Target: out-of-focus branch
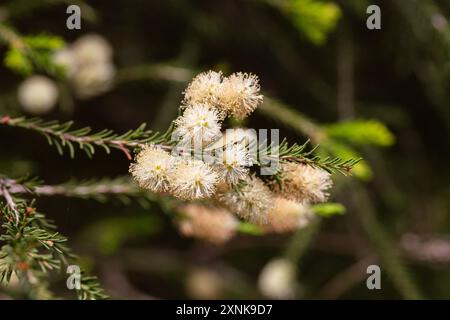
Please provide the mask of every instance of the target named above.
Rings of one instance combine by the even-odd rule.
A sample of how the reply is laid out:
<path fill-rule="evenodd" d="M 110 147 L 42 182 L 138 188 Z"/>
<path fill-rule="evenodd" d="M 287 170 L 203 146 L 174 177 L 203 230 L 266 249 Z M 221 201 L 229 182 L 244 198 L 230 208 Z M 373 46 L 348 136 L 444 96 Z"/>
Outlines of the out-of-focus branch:
<path fill-rule="evenodd" d="M 115 81 L 119 84 L 131 81 L 150 80 L 158 80 L 184 83 L 189 81 L 193 77 L 194 73 L 192 70 L 186 68 L 174 66 L 166 64 L 153 64 L 151 65 L 144 65 L 132 67 L 123 68 L 118 71 L 116 75 Z"/>
<path fill-rule="evenodd" d="M 359 283 L 368 277 L 366 271 L 367 267 L 377 261 L 376 257 L 372 256 L 368 256 L 360 260 L 331 279 L 322 289 L 319 293 L 319 297 L 327 299 L 337 299 L 344 293 L 353 286 Z"/>
<path fill-rule="evenodd" d="M 290 108 L 281 102 L 269 97 L 265 97 L 263 103 L 257 110 L 264 114 L 269 116 L 269 117 L 279 121 L 295 130 L 300 134 L 305 135 L 309 137 L 313 143 L 318 144 L 326 136 L 324 131 L 320 127 L 307 117 L 299 112 L 291 110 Z"/>
<path fill-rule="evenodd" d="M 314 239 L 316 235 L 319 230 L 321 220 L 318 218 L 313 221 L 305 228 L 298 231 L 293 235 L 291 240 L 286 250 L 285 255 L 287 259 L 291 260 L 294 264 L 298 264 L 301 259 L 309 247 L 311 243 Z"/>
<path fill-rule="evenodd" d="M 22 194 L 31 193 L 38 196 L 61 196 L 88 199 L 93 199 L 99 201 L 103 201 L 110 197 L 116 198 L 120 200 L 124 203 L 129 203 L 131 198 L 137 199 L 142 206 L 146 206 L 149 201 L 157 201 L 158 197 L 157 195 L 146 191 L 142 189 L 128 177 L 125 176 L 112 179 L 105 178 L 98 180 L 87 180 L 83 181 L 71 180 L 65 183 L 57 185 L 39 185 L 33 186 L 32 191 L 26 186 L 11 179 L 7 179 L 8 183 L 8 192 L 11 194 Z M 0 196 L 5 194 L 2 188 L 0 188 Z"/>
<path fill-rule="evenodd" d="M 375 212 L 370 198 L 367 192 L 362 186 L 355 183 L 350 191 L 356 211 L 355 217 L 358 218 L 367 236 L 371 243 L 374 250 L 379 257 L 383 265 L 397 289 L 406 299 L 418 299 L 422 298 L 421 293 L 403 260 L 399 255 L 397 249 L 387 233 L 383 225 L 379 222 Z"/>
<path fill-rule="evenodd" d="M 4 24 L 0 22 L 0 40 L 2 40 L 12 47 L 16 48 L 17 49 L 22 50 L 26 48 L 26 46 L 23 42 L 20 36 L 12 29 L 8 27 Z"/>
<path fill-rule="evenodd" d="M 450 235 L 422 235 L 411 233 L 407 233 L 402 235 L 399 242 L 394 247 L 398 248 L 400 255 L 412 262 L 435 265 L 450 266 Z M 314 243 L 314 249 L 332 253 L 352 256 L 355 254 L 354 247 L 354 242 L 347 235 L 327 232 L 321 232 Z"/>

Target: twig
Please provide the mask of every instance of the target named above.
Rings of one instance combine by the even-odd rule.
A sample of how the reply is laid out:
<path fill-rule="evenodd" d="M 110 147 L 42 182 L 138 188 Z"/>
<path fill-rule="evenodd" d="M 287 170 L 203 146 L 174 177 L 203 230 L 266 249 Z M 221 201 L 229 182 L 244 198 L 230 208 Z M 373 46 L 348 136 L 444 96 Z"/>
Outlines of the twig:
<path fill-rule="evenodd" d="M 393 243 L 383 226 L 378 220 L 369 196 L 362 186 L 354 183 L 351 192 L 353 198 L 353 202 L 356 209 L 357 215 L 364 230 L 373 247 L 374 251 L 379 255 L 380 259 L 398 291 L 407 299 L 421 299 L 422 295 L 419 289 L 416 285 L 408 269 L 403 260 L 399 255 Z"/>
<path fill-rule="evenodd" d="M 376 256 L 368 256 L 358 261 L 331 279 L 322 289 L 319 294 L 320 298 L 331 299 L 336 299 L 342 295 L 346 291 L 350 288 L 363 280 L 367 277 L 366 270 L 368 266 L 376 262 Z"/>
<path fill-rule="evenodd" d="M 186 68 L 162 64 L 156 65 L 145 65 L 126 68 L 119 70 L 117 74 L 115 79 L 116 83 L 120 83 L 132 81 L 145 80 L 158 80 L 184 83 L 189 81 L 195 73 L 191 70 Z"/>
<path fill-rule="evenodd" d="M 9 183 L 10 183 L 9 179 L 0 178 L 0 186 L 1 194 L 5 199 L 9 207 L 13 212 L 15 216 L 16 222 L 17 225 L 19 222 L 19 218 L 20 216 L 15 203 L 9 192 Z"/>

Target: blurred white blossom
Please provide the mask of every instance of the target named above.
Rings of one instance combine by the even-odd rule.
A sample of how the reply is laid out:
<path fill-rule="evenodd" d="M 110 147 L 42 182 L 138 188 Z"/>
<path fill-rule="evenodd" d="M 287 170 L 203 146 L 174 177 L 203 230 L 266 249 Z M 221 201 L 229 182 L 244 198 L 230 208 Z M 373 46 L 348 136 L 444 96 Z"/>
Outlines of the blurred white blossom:
<path fill-rule="evenodd" d="M 56 105 L 59 95 L 56 83 L 52 80 L 44 76 L 37 75 L 30 77 L 21 83 L 18 88 L 18 100 L 24 110 L 32 114 L 41 115 L 50 112 Z"/>
<path fill-rule="evenodd" d="M 258 286 L 262 294 L 269 298 L 276 299 L 291 299 L 295 297 L 296 272 L 295 267 L 289 260 L 281 258 L 279 259 L 275 259 L 266 264 L 260 274 L 258 281 Z"/>
<path fill-rule="evenodd" d="M 71 45 L 55 53 L 54 58 L 55 63 L 64 67 L 66 76 L 69 82 L 72 86 L 76 95 L 80 98 L 89 98 L 105 92 L 111 89 L 114 81 L 116 70 L 112 60 L 113 50 L 107 40 L 99 35 L 89 34 L 83 36 L 78 39 Z"/>

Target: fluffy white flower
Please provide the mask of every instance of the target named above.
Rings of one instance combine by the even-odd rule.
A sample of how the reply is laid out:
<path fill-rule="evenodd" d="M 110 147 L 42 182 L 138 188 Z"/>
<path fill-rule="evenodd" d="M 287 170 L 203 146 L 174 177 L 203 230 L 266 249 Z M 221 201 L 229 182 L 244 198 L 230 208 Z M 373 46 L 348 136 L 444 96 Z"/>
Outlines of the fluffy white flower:
<path fill-rule="evenodd" d="M 220 105 L 230 114 L 237 118 L 241 119 L 246 117 L 255 110 L 262 101 L 263 97 L 260 93 L 259 79 L 256 75 L 238 72 L 231 75 L 225 79 L 224 79 L 220 96 Z"/>
<path fill-rule="evenodd" d="M 223 292 L 226 285 L 226 280 L 223 273 L 212 269 L 208 266 L 209 267 L 195 267 L 188 271 L 186 279 L 186 289 L 190 298 L 194 299 L 207 300 L 215 300 L 223 298 Z"/>
<path fill-rule="evenodd" d="M 242 218 L 256 224 L 264 225 L 267 221 L 267 214 L 273 205 L 272 200 L 272 194 L 269 189 L 262 180 L 256 177 L 248 177 L 245 181 L 242 187 L 240 187 L 239 191 L 231 190 L 222 192 L 217 195 L 217 199 L 232 212 L 233 212 Z"/>
<path fill-rule="evenodd" d="M 187 88 L 184 93 L 184 105 L 189 106 L 196 104 L 206 104 L 215 109 L 221 113 L 225 113 L 241 119 L 246 117 L 257 108 L 264 98 L 260 93 L 259 79 L 256 75 L 238 72 L 224 78 L 221 72 L 208 71 L 200 74 L 194 78 Z"/>
<path fill-rule="evenodd" d="M 223 77 L 221 72 L 208 71 L 200 74 L 195 77 L 184 92 L 184 102 L 186 105 L 201 104 L 208 104 L 211 106 L 216 107 L 219 101 L 221 93 L 221 89 Z"/>
<path fill-rule="evenodd" d="M 238 224 L 238 222 L 235 216 L 225 209 L 223 208 L 208 207 L 200 204 L 187 204 L 177 209 L 183 216 L 178 223 L 181 233 L 187 236 L 195 237 L 216 244 L 221 244 L 227 241 L 235 235 Z"/>
<path fill-rule="evenodd" d="M 68 47 L 57 51 L 53 56 L 53 62 L 58 65 L 63 67 L 65 72 L 65 75 L 69 78 L 73 77 L 76 72 L 77 68 L 77 63 L 76 58 L 73 51 Z"/>
<path fill-rule="evenodd" d="M 247 177 L 249 171 L 249 167 L 252 163 L 247 148 L 241 144 L 232 144 L 225 147 L 225 149 L 220 149 L 216 150 L 216 166 L 217 170 L 225 182 L 232 184 L 237 184 L 241 180 Z"/>
<path fill-rule="evenodd" d="M 18 90 L 18 98 L 19 102 L 25 111 L 34 114 L 39 115 L 47 113 L 53 109 L 56 104 L 59 95 L 57 85 L 50 79 L 43 76 L 33 76 L 20 83 Z"/>
<path fill-rule="evenodd" d="M 289 260 L 283 259 L 274 259 L 265 266 L 260 274 L 258 282 L 258 286 L 260 290 L 266 297 L 274 299 L 290 299 L 295 297 L 295 281 L 296 273 L 295 266 Z"/>
<path fill-rule="evenodd" d="M 101 63 L 108 62 L 111 60 L 113 51 L 110 45 L 106 39 L 99 35 L 93 34 L 89 34 L 81 37 L 74 42 L 72 46 L 72 50 L 79 65 L 88 65 L 90 66 Z"/>
<path fill-rule="evenodd" d="M 279 190 L 286 198 L 304 203 L 310 203 L 325 202 L 329 196 L 328 190 L 332 187 L 333 184 L 329 173 L 322 169 L 313 167 L 305 164 L 287 163 L 282 165 L 282 176 L 281 183 Z"/>
<path fill-rule="evenodd" d="M 267 215 L 267 224 L 263 226 L 264 231 L 279 233 L 291 231 L 305 227 L 314 219 L 314 214 L 309 206 L 304 204 L 300 203 L 280 197 L 275 197 L 273 200 L 274 205 Z"/>
<path fill-rule="evenodd" d="M 79 69 L 74 75 L 72 80 L 77 95 L 81 98 L 89 98 L 91 97 L 107 91 L 112 87 L 114 78 L 116 71 L 114 65 L 111 63 L 105 63 L 107 62 L 93 65 L 90 67 L 84 67 Z"/>
<path fill-rule="evenodd" d="M 219 177 L 218 177 L 217 173 L 212 170 L 211 166 L 200 160 L 191 159 L 178 162 L 169 173 L 169 180 L 171 184 L 171 191 L 175 197 L 185 200 L 190 200 L 210 197 L 210 196 L 214 194 Z"/>
<path fill-rule="evenodd" d="M 136 162 L 130 165 L 130 172 L 141 187 L 148 189 L 154 192 L 163 192 L 168 190 L 169 184 L 167 176 L 170 168 L 173 162 L 172 156 L 167 152 L 152 145 L 145 145 L 136 157 Z"/>
<path fill-rule="evenodd" d="M 115 67 L 112 61 L 112 49 L 106 39 L 98 35 L 90 34 L 79 38 L 72 45 L 57 52 L 53 57 L 53 62 L 65 68 L 67 78 L 74 89 L 76 95 L 80 98 L 89 98 L 107 91 L 112 87 L 114 78 L 116 71 Z"/>
<path fill-rule="evenodd" d="M 219 137 L 221 134 L 221 124 L 222 116 L 215 110 L 204 104 L 196 104 L 187 108 L 184 112 L 182 116 L 175 120 L 176 129 L 174 133 L 175 138 L 180 141 L 182 145 L 190 145 L 191 148 L 203 147 Z"/>

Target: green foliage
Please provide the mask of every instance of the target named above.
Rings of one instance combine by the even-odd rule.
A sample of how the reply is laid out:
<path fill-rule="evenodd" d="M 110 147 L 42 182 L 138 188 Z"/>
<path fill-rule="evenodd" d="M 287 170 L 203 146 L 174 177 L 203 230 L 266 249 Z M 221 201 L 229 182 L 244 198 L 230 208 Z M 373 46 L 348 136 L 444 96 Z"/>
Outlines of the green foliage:
<path fill-rule="evenodd" d="M 29 75 L 33 73 L 33 65 L 24 52 L 20 50 L 15 48 L 10 48 L 7 52 L 5 56 L 5 66 L 12 70 L 24 75 Z"/>
<path fill-rule="evenodd" d="M 351 158 L 356 159 L 362 157 L 361 154 L 348 144 L 342 142 L 335 139 L 324 139 L 321 144 L 321 148 L 327 153 L 334 155 L 343 159 L 347 159 Z M 362 159 L 358 163 L 353 166 L 352 171 L 352 175 L 362 180 L 367 181 L 371 180 L 373 176 L 372 170 L 369 164 L 366 160 Z"/>
<path fill-rule="evenodd" d="M 156 143 L 166 142 L 170 136 L 172 127 L 165 133 L 154 132 L 150 130 L 146 130 L 146 124 L 144 123 L 136 129 L 130 130 L 123 134 L 117 134 L 112 131 L 107 129 L 91 134 L 91 127 L 86 127 L 74 130 L 71 130 L 73 123 L 72 121 L 61 123 L 54 121 L 50 121 L 46 122 L 39 118 L 30 118 L 21 117 L 7 120 L 6 124 L 36 131 L 40 133 L 46 137 L 50 145 L 54 145 L 61 156 L 64 152 L 65 148 L 69 149 L 70 156 L 73 158 L 75 154 L 75 146 L 77 146 L 86 153 L 88 157 L 92 157 L 95 153 L 96 147 L 101 147 L 109 154 L 112 148 L 118 149 L 124 152 L 129 159 L 131 159 L 129 148 L 134 148 L 146 143 Z"/>
<path fill-rule="evenodd" d="M 248 222 L 241 221 L 239 224 L 238 228 L 239 232 L 246 234 L 253 235 L 262 235 L 263 233 L 263 232 L 260 227 Z"/>
<path fill-rule="evenodd" d="M 314 122 L 300 112 L 272 98 L 266 98 L 264 103 L 258 110 L 267 116 L 277 120 L 288 127 L 293 129 L 300 134 L 308 136 L 311 140 L 320 145 L 319 154 L 325 157 L 328 155 L 343 159 L 361 159 L 358 163 L 354 164 L 351 171 L 354 176 L 365 181 L 371 180 L 373 175 L 372 170 L 369 163 L 362 159 L 362 155 L 353 147 L 369 144 L 379 146 L 390 146 L 395 142 L 395 138 L 392 132 L 382 123 L 376 120 L 366 120 L 362 119 L 351 121 L 342 122 L 330 125 L 320 125 Z"/>
<path fill-rule="evenodd" d="M 45 215 L 39 213 L 32 207 L 33 203 L 28 206 L 25 201 L 20 201 L 14 210 L 7 205 L 3 204 L 0 209 L 3 214 L 2 221 L 2 229 L 6 232 L 0 236 L 0 240 L 3 244 L 0 254 L 1 261 L 0 268 L 0 281 L 10 282 L 9 281 L 13 272 L 17 272 L 19 277 L 27 277 L 26 271 L 30 270 L 37 273 L 41 272 L 46 273 L 51 270 L 60 269 L 62 262 L 66 263 L 66 256 L 71 257 L 71 253 L 65 245 L 67 239 L 55 231 L 55 227 L 50 220 L 46 219 Z M 15 219 L 18 212 L 19 220 Z"/>
<path fill-rule="evenodd" d="M 25 36 L 21 36 L 12 29 L 4 25 L 0 25 L 0 39 L 3 39 L 7 44 L 9 48 L 6 53 L 5 58 L 5 66 L 10 69 L 24 76 L 28 76 L 39 71 L 44 72 L 56 76 L 62 76 L 64 71 L 62 67 L 54 64 L 52 57 L 55 52 L 64 46 L 64 42 L 62 38 L 55 36 L 43 34 Z"/>
<path fill-rule="evenodd" d="M 346 211 L 344 206 L 342 204 L 338 203 L 320 203 L 322 204 L 317 204 L 312 206 L 312 209 L 314 213 L 320 216 L 325 217 L 331 217 L 337 215 L 343 215 Z"/>
<path fill-rule="evenodd" d="M 10 188 L 17 187 L 17 182 L 2 178 L 0 182 L 1 194 L 5 201 L 0 203 L 0 210 L 1 228 L 3 232 L 0 237 L 1 248 L 0 253 L 0 284 L 8 284 L 14 274 L 29 287 L 31 298 L 46 299 L 53 297 L 48 288 L 48 273 L 52 271 L 59 271 L 69 264 L 69 261 L 73 261 L 77 258 L 66 245 L 68 239 L 56 231 L 56 226 L 44 214 L 37 212 L 33 201 L 28 202 L 20 198 L 13 197 L 9 192 Z M 77 293 L 79 297 L 88 297 L 92 299 L 107 298 L 94 277 L 87 277 L 81 288 Z M 28 191 L 28 187 L 36 184 L 36 180 L 31 180 L 27 187 L 26 181 L 21 187 Z"/>
<path fill-rule="evenodd" d="M 301 145 L 295 144 L 289 145 L 285 139 L 280 143 L 279 150 L 279 154 L 281 161 L 285 161 L 303 163 L 318 167 L 331 173 L 338 172 L 344 175 L 348 175 L 351 171 L 354 166 L 361 161 L 361 158 L 354 159 L 354 158 L 345 159 L 338 157 L 322 157 L 312 154 L 317 150 L 317 146 L 309 151 L 305 150 L 309 142 L 309 139 L 305 144 Z"/>
<path fill-rule="evenodd" d="M 298 30 L 308 38 L 312 42 L 317 45 L 323 44 L 326 40 L 328 35 L 335 27 L 341 15 L 341 10 L 334 2 L 326 2 L 315 0 L 289 0 L 287 1 L 271 1 L 276 5 L 290 18 Z"/>
<path fill-rule="evenodd" d="M 368 145 L 370 144 L 380 146 L 391 146 L 395 141 L 394 135 L 391 132 L 384 124 L 376 120 L 368 120 L 360 119 L 357 120 L 342 122 L 324 126 L 325 131 L 330 137 L 342 139 L 358 145 Z"/>
<path fill-rule="evenodd" d="M 56 121 L 50 121 L 46 122 L 39 118 L 33 118 L 29 119 L 24 117 L 13 118 L 3 117 L 0 123 L 6 125 L 24 128 L 36 131 L 40 133 L 46 137 L 50 145 L 55 145 L 61 156 L 64 152 L 64 148 L 68 148 L 73 159 L 75 152 L 75 146 L 78 145 L 80 149 L 84 150 L 90 158 L 94 155 L 96 147 L 101 147 L 109 154 L 111 148 L 119 149 L 124 152 L 129 159 L 131 159 L 130 149 L 137 148 L 144 144 L 148 143 L 157 144 L 167 149 L 171 149 L 174 142 L 170 140 L 173 127 L 172 126 L 164 133 L 154 132 L 146 129 L 146 123 L 143 124 L 135 130 L 131 130 L 121 135 L 115 133 L 111 130 L 103 130 L 94 134 L 90 134 L 91 129 L 87 127 L 75 130 L 71 130 L 73 122 L 60 123 Z M 345 160 L 338 157 L 321 157 L 313 154 L 315 148 L 311 150 L 306 150 L 309 141 L 302 145 L 295 144 L 289 145 L 287 141 L 283 140 L 275 151 L 272 146 L 265 148 L 258 148 L 258 156 L 259 164 L 266 163 L 272 159 L 269 158 L 279 156 L 281 161 L 287 161 L 303 163 L 319 167 L 331 173 L 336 171 L 345 175 L 349 173 L 354 165 L 358 163 L 361 159 L 349 159 Z"/>
<path fill-rule="evenodd" d="M 98 282 L 98 278 L 94 276 L 87 276 L 82 272 L 80 280 L 81 284 L 79 290 L 76 290 L 78 300 L 104 300 L 109 298 L 105 293 L 103 289 Z"/>
<path fill-rule="evenodd" d="M 57 50 L 62 48 L 65 44 L 63 39 L 57 36 L 42 34 L 37 34 L 39 35 L 27 36 L 23 37 L 22 39 L 25 45 L 29 47 L 31 50 L 35 50 L 37 51 L 41 50 L 49 52 Z"/>

